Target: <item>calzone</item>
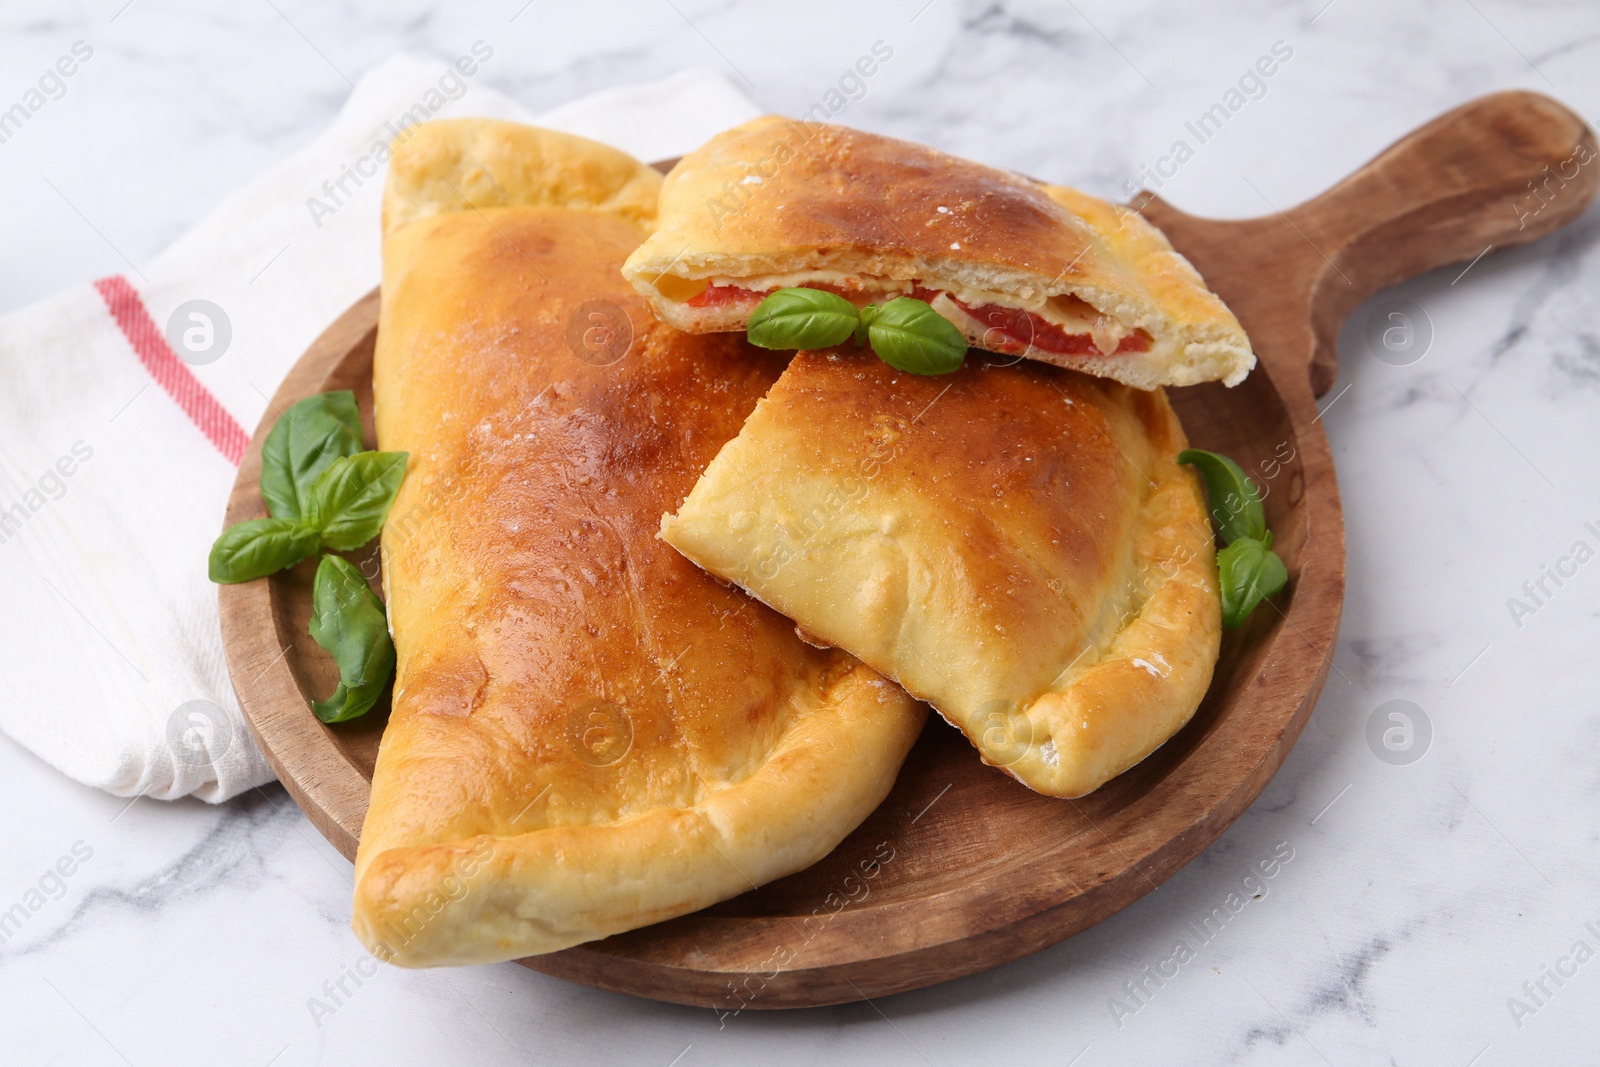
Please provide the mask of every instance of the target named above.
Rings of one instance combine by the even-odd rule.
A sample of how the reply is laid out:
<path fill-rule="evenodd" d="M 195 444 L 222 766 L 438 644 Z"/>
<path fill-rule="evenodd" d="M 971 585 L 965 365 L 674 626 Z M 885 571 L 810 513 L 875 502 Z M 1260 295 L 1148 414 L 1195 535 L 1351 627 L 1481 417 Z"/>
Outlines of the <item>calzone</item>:
<path fill-rule="evenodd" d="M 548 952 L 696 910 L 807 866 L 828 852 L 884 798 L 925 717 L 925 709 L 848 654 L 805 645 L 787 620 L 695 567 L 656 537 L 657 527 L 781 372 L 783 361 L 732 336 L 689 336 L 656 322 L 618 269 L 651 224 L 658 177 L 621 153 L 580 139 L 500 122 L 452 121 L 423 126 L 394 155 L 386 194 L 382 304 L 373 372 L 378 445 L 410 452 L 410 467 L 383 534 L 384 582 L 398 662 L 391 713 L 381 744 L 355 866 L 354 931 L 375 955 L 406 966 L 478 963 Z"/>
<path fill-rule="evenodd" d="M 905 142 L 834 125 L 804 123 L 768 116 L 725 132 L 682 159 L 665 180 L 655 234 L 629 257 L 623 270 L 663 320 L 689 332 L 740 330 L 766 293 L 790 285 L 830 289 L 862 305 L 908 294 L 928 301 L 981 349 L 1025 356 L 1145 388 L 1220 380 L 1231 387 L 1243 380 L 1255 363 L 1249 341 L 1233 315 L 1158 230 L 1135 212 L 1071 189 L 1051 186 Z"/>
<path fill-rule="evenodd" d="M 1085 794 L 1142 760 L 1190 719 L 1208 688 L 1219 650 L 1220 608 L 1212 530 L 1198 476 L 1175 460 L 1185 435 L 1162 390 L 1144 391 L 1033 361 L 986 362 L 975 358 L 953 374 L 928 378 L 899 372 L 863 350 L 799 353 L 736 437 L 720 451 L 680 508 L 660 524 L 663 538 L 712 573 L 729 579 L 795 621 L 811 642 L 847 650 L 925 701 L 968 735 L 984 758 L 1041 793 L 1069 797 Z"/>

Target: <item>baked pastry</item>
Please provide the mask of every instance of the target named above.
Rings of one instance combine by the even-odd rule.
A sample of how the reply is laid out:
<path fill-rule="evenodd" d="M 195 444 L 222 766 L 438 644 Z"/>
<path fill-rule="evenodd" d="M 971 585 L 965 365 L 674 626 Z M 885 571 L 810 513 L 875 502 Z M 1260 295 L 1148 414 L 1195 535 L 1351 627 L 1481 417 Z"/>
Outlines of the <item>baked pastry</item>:
<path fill-rule="evenodd" d="M 373 373 L 379 447 L 410 451 L 410 468 L 383 533 L 384 579 L 398 663 L 391 714 L 382 740 L 355 867 L 354 931 L 374 954 L 406 967 L 487 962 L 547 952 L 693 911 L 809 865 L 828 852 L 884 798 L 927 713 L 923 707 L 847 654 L 804 645 L 789 622 L 692 565 L 655 537 L 661 513 L 674 507 L 782 370 L 782 360 L 733 336 L 691 337 L 657 323 L 618 272 L 644 234 L 629 190 L 648 191 L 649 170 L 585 140 L 503 123 L 462 122 L 425 126 L 396 153 L 385 209 L 383 300 Z M 408 201 L 417 176 L 433 172 L 460 189 L 498 188 L 494 205 L 441 200 L 429 212 Z M 521 167 L 527 158 L 549 161 L 555 173 L 591 176 L 553 192 L 549 170 Z"/>
<path fill-rule="evenodd" d="M 1232 314 L 1162 234 L 1135 212 L 1074 190 L 1047 185 L 906 142 L 833 125 L 801 123 L 768 115 L 723 133 L 685 157 L 666 178 L 656 233 L 628 258 L 623 270 L 663 321 L 693 332 L 741 330 L 765 293 L 784 286 L 828 288 L 862 304 L 909 294 L 928 301 L 981 349 L 1025 356 L 1147 388 L 1215 381 L 1236 386 L 1255 364 L 1248 339 Z"/>
<path fill-rule="evenodd" d="M 660 173 L 619 150 L 586 139 L 506 121 L 482 119 L 457 119 L 430 122 L 408 129 L 397 139 L 386 180 L 382 211 L 382 230 L 385 235 L 412 221 L 437 215 L 510 206 L 549 206 L 606 212 L 627 219 L 648 233 L 655 223 L 662 180 Z"/>
<path fill-rule="evenodd" d="M 973 360 L 949 376 L 925 377 L 898 372 L 866 351 L 800 352 L 736 437 L 720 451 L 675 515 L 662 519 L 661 536 L 686 556 L 792 618 L 814 643 L 845 649 L 927 702 L 970 737 L 984 758 L 1039 792 L 1068 798 L 1085 794 L 1143 759 L 1190 719 L 1208 688 L 1219 650 L 1220 610 L 1213 535 L 1198 476 L 1175 461 L 1185 435 L 1162 390 L 1144 391 L 1024 359 L 1004 365 Z"/>

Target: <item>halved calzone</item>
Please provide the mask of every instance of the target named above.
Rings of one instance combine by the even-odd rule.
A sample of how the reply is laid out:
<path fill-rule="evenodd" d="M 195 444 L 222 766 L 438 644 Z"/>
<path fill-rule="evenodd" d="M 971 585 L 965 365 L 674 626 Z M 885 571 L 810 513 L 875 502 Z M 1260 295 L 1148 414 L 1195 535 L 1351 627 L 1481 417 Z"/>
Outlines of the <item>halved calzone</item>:
<path fill-rule="evenodd" d="M 387 603 L 398 659 L 392 710 L 381 745 L 355 867 L 354 930 L 372 952 L 407 967 L 485 962 L 547 952 L 693 911 L 804 867 L 826 854 L 884 798 L 924 719 L 926 710 L 849 655 L 804 645 L 787 620 L 700 570 L 655 537 L 660 514 L 676 505 L 778 375 L 783 361 L 732 336 L 693 337 L 658 324 L 618 271 L 643 234 L 629 190 L 650 187 L 649 169 L 591 142 L 504 123 L 457 122 L 425 126 L 395 156 L 385 216 L 383 299 L 373 373 L 379 447 L 410 451 L 410 467 L 383 534 Z M 489 204 L 441 196 L 427 212 L 408 201 L 417 171 L 440 173 L 439 190 L 499 189 Z M 552 192 L 548 174 L 592 176 Z"/>
<path fill-rule="evenodd" d="M 1069 798 L 1087 793 L 1144 758 L 1189 720 L 1207 690 L 1220 648 L 1220 609 L 1212 531 L 1197 475 L 1175 461 L 1185 436 L 1162 391 L 1143 391 L 1027 360 L 1004 366 L 975 360 L 949 376 L 924 377 L 898 372 L 867 352 L 800 352 L 736 437 L 722 449 L 676 514 L 662 519 L 661 536 L 691 559 L 792 618 L 811 641 L 847 650 L 923 699 L 966 733 L 986 759 L 1040 792 Z"/>
<path fill-rule="evenodd" d="M 769 115 L 725 132 L 682 159 L 665 180 L 656 233 L 628 258 L 623 270 L 664 321 L 693 332 L 740 330 L 766 293 L 787 286 L 824 287 L 862 304 L 908 295 L 927 300 L 977 347 L 1024 356 L 1149 388 L 1214 381 L 1237 385 L 1255 364 L 1249 342 L 1235 318 L 1162 234 L 1135 212 L 1068 188 L 1049 186 L 906 142 L 833 125 L 801 123 Z"/>

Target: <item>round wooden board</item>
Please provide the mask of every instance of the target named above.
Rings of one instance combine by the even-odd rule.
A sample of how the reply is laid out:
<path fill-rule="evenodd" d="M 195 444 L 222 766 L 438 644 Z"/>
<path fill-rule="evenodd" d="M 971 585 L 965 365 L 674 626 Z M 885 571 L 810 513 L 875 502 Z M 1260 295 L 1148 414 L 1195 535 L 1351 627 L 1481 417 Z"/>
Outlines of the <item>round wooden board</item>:
<path fill-rule="evenodd" d="M 1584 172 L 1585 186 L 1520 230 L 1503 204 L 1546 165 L 1564 160 L 1589 132 L 1581 121 L 1546 97 L 1511 92 L 1473 102 L 1406 138 L 1327 194 L 1280 216 L 1237 222 L 1196 220 L 1149 196 L 1139 206 L 1199 268 L 1249 331 L 1263 365 L 1235 390 L 1209 385 L 1171 391 L 1192 443 L 1233 456 L 1264 485 L 1268 520 L 1292 577 L 1286 591 L 1224 639 L 1213 685 L 1191 723 L 1150 758 L 1086 798 L 1070 801 L 1042 797 L 981 762 L 966 740 L 933 715 L 883 805 L 830 855 L 813 867 L 695 914 L 522 963 L 532 968 L 602 988 L 727 1011 L 834 1004 L 890 994 L 985 970 L 1061 940 L 1110 916 L 1157 886 L 1216 839 L 1274 775 L 1306 722 L 1329 668 L 1344 591 L 1344 533 L 1338 492 L 1314 397 L 1333 381 L 1335 338 L 1345 316 L 1370 292 L 1411 274 L 1545 234 L 1581 212 L 1594 193 L 1595 167 Z M 307 699 L 333 691 L 337 671 L 308 635 L 312 561 L 271 578 L 220 589 L 222 628 L 234 685 L 254 737 L 301 808 L 343 855 L 354 857 L 389 701 L 352 723 L 327 728 L 312 716 Z M 280 413 L 304 396 L 332 389 L 356 390 L 372 447 L 370 378 L 379 298 L 376 290 L 351 307 L 305 353 L 274 397 L 242 463 L 225 518 L 229 524 L 266 514 L 258 487 L 261 441 Z"/>

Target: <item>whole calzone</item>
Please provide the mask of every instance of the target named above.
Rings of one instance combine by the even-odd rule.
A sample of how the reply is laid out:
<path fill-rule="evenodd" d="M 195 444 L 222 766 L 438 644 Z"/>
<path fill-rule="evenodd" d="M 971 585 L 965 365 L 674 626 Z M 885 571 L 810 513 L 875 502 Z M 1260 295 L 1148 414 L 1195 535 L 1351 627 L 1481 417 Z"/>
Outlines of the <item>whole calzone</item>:
<path fill-rule="evenodd" d="M 1142 760 L 1191 719 L 1208 688 L 1219 651 L 1221 619 L 1212 528 L 1197 475 L 1176 461 L 1185 435 L 1165 396 L 1035 362 L 970 360 L 955 373 L 931 377 L 901 373 L 867 352 L 845 349 L 799 353 L 735 438 L 722 449 L 676 514 L 662 519 L 662 536 L 691 559 L 794 619 L 813 642 L 847 650 L 924 700 L 967 734 L 984 758 L 1039 792 L 1068 798 L 1085 794 Z"/>
<path fill-rule="evenodd" d="M 386 194 L 383 295 L 373 375 L 379 447 L 410 451 L 410 467 L 383 534 L 386 594 L 399 665 L 355 865 L 354 931 L 377 956 L 408 966 L 476 963 L 543 953 L 680 915 L 805 867 L 826 854 L 883 799 L 921 726 L 926 710 L 850 655 L 805 645 L 788 620 L 703 572 L 655 537 L 661 513 L 674 509 L 782 370 L 782 359 L 731 336 L 691 336 L 657 323 L 618 270 L 651 225 L 659 176 L 622 153 L 576 138 L 493 121 L 448 121 L 422 127 L 395 153 Z"/>

